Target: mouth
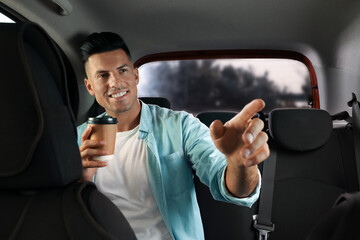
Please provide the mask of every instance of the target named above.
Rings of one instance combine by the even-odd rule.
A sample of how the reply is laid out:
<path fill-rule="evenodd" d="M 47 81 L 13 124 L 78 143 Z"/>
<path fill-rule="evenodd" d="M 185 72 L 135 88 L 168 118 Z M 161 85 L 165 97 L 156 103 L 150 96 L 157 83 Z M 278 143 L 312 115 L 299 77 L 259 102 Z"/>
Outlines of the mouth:
<path fill-rule="evenodd" d="M 124 91 L 115 93 L 111 94 L 109 94 L 107 95 L 111 98 L 119 98 L 123 96 L 127 93 L 127 91 Z"/>

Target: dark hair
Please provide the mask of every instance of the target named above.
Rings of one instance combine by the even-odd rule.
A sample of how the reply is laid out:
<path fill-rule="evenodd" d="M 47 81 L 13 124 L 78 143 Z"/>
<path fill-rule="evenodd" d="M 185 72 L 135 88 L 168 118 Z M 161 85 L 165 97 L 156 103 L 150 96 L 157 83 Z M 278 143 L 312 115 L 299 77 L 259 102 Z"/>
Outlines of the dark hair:
<path fill-rule="evenodd" d="M 110 32 L 102 32 L 100 33 L 94 33 L 90 34 L 86 40 L 82 45 L 80 48 L 83 63 L 87 62 L 89 57 L 94 54 L 106 52 L 115 50 L 120 49 L 124 50 L 127 55 L 131 61 L 131 55 L 129 50 L 125 42 L 118 34 Z"/>

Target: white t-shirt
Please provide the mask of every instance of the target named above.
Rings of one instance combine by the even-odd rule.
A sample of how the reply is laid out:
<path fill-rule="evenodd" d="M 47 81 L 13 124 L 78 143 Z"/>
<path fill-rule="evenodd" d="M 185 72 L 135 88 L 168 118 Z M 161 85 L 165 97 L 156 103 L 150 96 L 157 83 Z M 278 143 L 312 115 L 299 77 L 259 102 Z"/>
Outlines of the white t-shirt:
<path fill-rule="evenodd" d="M 152 192 L 150 186 L 148 174 L 147 158 L 147 147 L 145 141 L 138 138 L 139 132 L 139 125 L 132 130 L 125 132 L 118 132 L 116 138 L 114 158 L 108 162 L 108 166 L 98 169 L 95 178 L 95 183 L 100 191 L 104 194 L 121 210 L 133 229 L 138 239 L 151 240 L 167 240 L 172 238 L 167 229 L 156 203 Z"/>

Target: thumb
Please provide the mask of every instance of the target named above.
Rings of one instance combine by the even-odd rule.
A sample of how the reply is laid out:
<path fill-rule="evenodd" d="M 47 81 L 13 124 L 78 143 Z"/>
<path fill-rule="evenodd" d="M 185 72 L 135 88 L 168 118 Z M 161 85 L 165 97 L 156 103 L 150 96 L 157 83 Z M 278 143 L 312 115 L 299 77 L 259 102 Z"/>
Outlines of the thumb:
<path fill-rule="evenodd" d="M 222 137 L 225 133 L 225 128 L 223 124 L 220 120 L 217 120 L 213 121 L 209 128 L 210 128 L 210 133 L 213 140 L 216 140 Z"/>

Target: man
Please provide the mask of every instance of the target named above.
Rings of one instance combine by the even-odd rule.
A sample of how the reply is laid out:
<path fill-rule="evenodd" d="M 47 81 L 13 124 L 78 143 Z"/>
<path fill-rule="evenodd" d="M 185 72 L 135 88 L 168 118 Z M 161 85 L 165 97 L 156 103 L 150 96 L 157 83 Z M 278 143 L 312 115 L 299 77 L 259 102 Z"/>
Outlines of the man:
<path fill-rule="evenodd" d="M 93 161 L 92 157 L 107 154 L 97 148 L 107 142 L 88 140 L 92 129 L 85 123 L 78 127 L 78 137 L 83 166 L 83 180 L 93 180 L 101 191 L 113 201 L 125 215 L 139 239 L 204 239 L 200 213 L 196 200 L 191 167 L 203 182 L 208 185 L 215 199 L 250 207 L 258 198 L 260 186 L 260 176 L 257 165 L 269 156 L 266 133 L 262 132 L 263 122 L 252 116 L 264 107 L 264 102 L 258 99 L 251 102 L 238 114 L 224 125 L 219 121 L 214 121 L 209 129 L 190 114 L 183 112 L 177 112 L 140 102 L 137 97 L 137 85 L 139 81 L 138 69 L 134 68 L 129 50 L 120 36 L 113 33 L 95 33 L 90 35 L 81 48 L 86 73 L 85 84 L 89 93 L 94 96 L 99 104 L 105 108 L 106 114 L 118 119 L 115 153 L 114 159 L 108 162 Z"/>

